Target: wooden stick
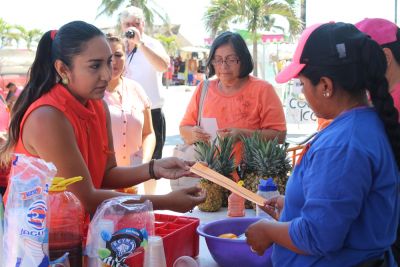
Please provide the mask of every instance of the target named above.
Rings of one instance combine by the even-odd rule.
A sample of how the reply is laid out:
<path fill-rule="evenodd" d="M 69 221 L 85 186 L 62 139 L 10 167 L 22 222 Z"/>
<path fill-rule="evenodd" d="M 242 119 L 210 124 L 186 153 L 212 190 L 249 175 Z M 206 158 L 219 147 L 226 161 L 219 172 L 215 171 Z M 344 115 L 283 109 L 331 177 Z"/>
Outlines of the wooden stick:
<path fill-rule="evenodd" d="M 191 168 L 190 171 L 202 177 L 223 187 L 258 205 L 263 206 L 266 200 L 262 197 L 247 189 L 239 185 L 230 179 L 199 163 L 195 163 Z"/>

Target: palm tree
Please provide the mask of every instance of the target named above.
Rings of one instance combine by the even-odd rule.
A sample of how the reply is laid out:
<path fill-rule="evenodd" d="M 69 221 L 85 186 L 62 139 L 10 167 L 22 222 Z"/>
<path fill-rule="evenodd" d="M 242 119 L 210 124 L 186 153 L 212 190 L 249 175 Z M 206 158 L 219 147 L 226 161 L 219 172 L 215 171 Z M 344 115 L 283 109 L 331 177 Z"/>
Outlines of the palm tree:
<path fill-rule="evenodd" d="M 0 29 L 1 47 L 5 45 L 10 41 L 8 37 L 10 32 L 12 28 L 12 26 L 10 25 L 5 21 L 1 18 L 0 19 Z"/>
<path fill-rule="evenodd" d="M 38 39 L 42 36 L 42 32 L 38 29 L 26 30 L 23 26 L 17 25 L 15 27 L 20 33 L 20 38 L 24 40 L 28 49 L 31 49 L 32 42 L 35 41 L 40 40 Z"/>
<path fill-rule="evenodd" d="M 306 24 L 306 0 L 300 0 L 300 4 L 301 10 L 300 15 L 301 19 L 305 26 Z M 394 9 L 397 10 L 397 9 L 398 8 Z"/>
<path fill-rule="evenodd" d="M 8 44 L 9 46 L 14 40 L 17 45 L 17 48 L 19 48 L 19 46 L 21 38 L 21 34 L 17 32 L 10 32 L 7 34 Z"/>
<path fill-rule="evenodd" d="M 1 43 L 0 48 L 3 46 L 11 45 L 12 41 L 14 41 L 17 45 L 17 49 L 21 40 L 25 40 L 27 48 L 30 49 L 32 44 L 32 42 L 37 41 L 42 36 L 42 32 L 38 29 L 27 30 L 26 28 L 20 25 L 11 25 L 9 24 L 1 18 L 0 19 L 0 36 Z"/>
<path fill-rule="evenodd" d="M 147 2 L 147 0 L 129 0 L 129 4 L 125 6 L 134 6 L 138 7 L 142 9 L 145 17 L 146 26 L 146 30 L 150 33 L 152 32 L 154 19 L 153 12 L 155 11 L 147 6 L 149 6 Z M 126 1 L 124 0 L 102 0 L 102 1 L 98 9 L 100 10 L 100 11 L 97 16 L 98 17 L 104 14 L 108 16 L 112 16 L 114 12 L 118 10 Z M 120 23 L 118 20 L 117 25 L 118 27 Z M 120 28 L 119 26 L 118 29 Z"/>
<path fill-rule="evenodd" d="M 257 48 L 257 44 L 259 39 L 258 30 L 269 30 L 275 26 L 275 16 L 278 15 L 284 17 L 289 23 L 289 35 L 299 34 L 303 27 L 301 20 L 295 15 L 294 7 L 295 5 L 295 0 L 286 0 L 282 1 L 268 0 L 211 0 L 211 4 L 204 16 L 206 29 L 214 35 L 219 32 L 228 29 L 230 23 L 243 23 L 247 24 L 247 29 L 250 33 L 250 38 L 253 45 L 253 59 L 255 64 L 254 75 L 257 76 L 257 59 L 258 55 Z"/>
<path fill-rule="evenodd" d="M 149 0 L 149 4 L 147 0 L 130 0 L 128 5 L 136 6 L 142 9 L 144 13 L 145 17 L 146 27 L 146 32 L 150 35 L 156 35 L 155 37 L 161 41 L 164 45 L 169 54 L 173 55 L 178 47 L 177 39 L 177 35 L 179 31 L 179 25 L 175 25 L 171 23 L 170 17 L 165 12 L 154 0 Z M 97 16 L 98 17 L 103 14 L 110 16 L 122 6 L 122 4 L 126 2 L 125 0 L 102 0 L 102 2 L 98 9 L 102 9 Z M 154 15 L 160 18 L 163 23 L 161 27 L 156 28 L 153 23 L 154 19 Z M 116 32 L 120 33 L 120 23 L 118 20 L 116 27 Z"/>
<path fill-rule="evenodd" d="M 162 43 L 168 55 L 174 55 L 178 47 L 175 35 L 168 36 L 161 34 L 157 34 L 155 37 Z"/>

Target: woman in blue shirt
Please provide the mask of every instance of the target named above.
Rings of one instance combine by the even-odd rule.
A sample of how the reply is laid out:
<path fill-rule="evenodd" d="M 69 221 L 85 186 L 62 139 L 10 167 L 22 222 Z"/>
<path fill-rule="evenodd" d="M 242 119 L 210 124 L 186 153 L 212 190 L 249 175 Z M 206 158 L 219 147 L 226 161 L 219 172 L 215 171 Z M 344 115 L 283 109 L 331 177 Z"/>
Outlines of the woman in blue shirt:
<path fill-rule="evenodd" d="M 303 92 L 310 106 L 318 117 L 333 120 L 330 125 L 320 132 L 309 144 L 288 182 L 285 195 L 266 202 L 264 209 L 280 221 L 262 220 L 250 226 L 246 231 L 247 241 L 253 251 L 261 255 L 270 246 L 274 244 L 272 260 L 275 266 L 357 266 L 364 263 L 368 266 L 382 266 L 384 259 L 387 266 L 396 266 L 390 248 L 395 240 L 397 227 L 399 222 L 400 144 L 400 126 L 398 122 L 398 114 L 388 90 L 388 84 L 385 78 L 386 60 L 383 52 L 377 43 L 358 30 L 352 24 L 332 23 L 313 25 L 303 32 L 291 64 L 276 77 L 277 82 L 286 82 L 295 77 L 299 78 L 303 85 Z"/>

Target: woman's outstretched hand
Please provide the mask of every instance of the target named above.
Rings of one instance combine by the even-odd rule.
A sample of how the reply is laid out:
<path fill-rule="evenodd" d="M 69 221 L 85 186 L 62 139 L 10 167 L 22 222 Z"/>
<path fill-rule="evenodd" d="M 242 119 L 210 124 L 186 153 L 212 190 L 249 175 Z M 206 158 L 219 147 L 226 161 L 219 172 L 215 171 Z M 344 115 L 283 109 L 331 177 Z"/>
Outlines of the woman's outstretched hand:
<path fill-rule="evenodd" d="M 184 176 L 188 176 L 197 177 L 192 173 L 190 171 L 190 167 L 196 162 L 192 161 L 185 161 L 181 159 L 174 157 L 170 157 L 166 158 L 160 159 L 154 162 L 154 172 L 157 178 L 164 178 L 174 180 Z"/>
<path fill-rule="evenodd" d="M 182 189 L 173 191 L 166 195 L 168 205 L 169 209 L 174 211 L 183 213 L 192 210 L 196 206 L 201 203 L 205 201 L 206 197 L 206 193 L 201 190 L 201 188 L 195 187 L 191 187 Z"/>

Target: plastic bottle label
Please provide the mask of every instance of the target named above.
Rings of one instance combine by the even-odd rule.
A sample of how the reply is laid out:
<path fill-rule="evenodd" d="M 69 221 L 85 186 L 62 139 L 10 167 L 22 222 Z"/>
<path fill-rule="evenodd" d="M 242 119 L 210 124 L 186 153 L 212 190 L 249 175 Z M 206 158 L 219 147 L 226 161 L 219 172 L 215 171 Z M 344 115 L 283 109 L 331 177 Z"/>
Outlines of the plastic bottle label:
<path fill-rule="evenodd" d="M 266 199 L 269 199 L 280 195 L 279 191 L 259 191 L 256 193 Z M 256 207 L 256 215 L 257 217 L 261 217 L 271 219 L 273 219 L 270 215 L 257 206 Z"/>

